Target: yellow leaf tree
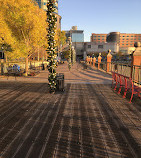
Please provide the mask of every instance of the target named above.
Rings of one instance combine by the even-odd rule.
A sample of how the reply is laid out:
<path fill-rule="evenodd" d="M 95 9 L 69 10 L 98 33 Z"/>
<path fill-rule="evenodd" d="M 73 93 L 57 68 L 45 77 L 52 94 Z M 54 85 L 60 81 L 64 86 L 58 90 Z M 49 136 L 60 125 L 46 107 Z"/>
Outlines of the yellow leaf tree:
<path fill-rule="evenodd" d="M 0 27 L 4 28 L 3 30 L 1 29 L 0 35 L 6 42 L 12 46 L 12 53 L 7 54 L 12 58 L 24 57 L 26 59 L 39 49 L 39 48 L 44 46 L 46 42 L 46 25 L 47 27 L 46 20 L 46 13 L 42 10 L 31 0 L 4 0 L 0 0 L 0 8 L 1 8 L 0 12 L 1 16 L 0 15 L 0 20 L 2 24 Z M 8 31 L 8 34 L 4 33 Z"/>
<path fill-rule="evenodd" d="M 57 29 L 55 34 L 55 38 L 57 49 L 58 47 L 58 52 L 62 51 L 61 50 L 61 45 L 63 47 L 66 43 L 66 38 L 65 31 L 61 31 L 60 29 Z"/>

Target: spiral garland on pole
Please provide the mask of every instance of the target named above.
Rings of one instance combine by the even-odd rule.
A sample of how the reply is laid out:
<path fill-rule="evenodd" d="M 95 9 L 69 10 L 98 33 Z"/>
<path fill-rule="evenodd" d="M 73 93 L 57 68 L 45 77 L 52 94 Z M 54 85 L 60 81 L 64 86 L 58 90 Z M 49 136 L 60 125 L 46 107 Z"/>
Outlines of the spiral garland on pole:
<path fill-rule="evenodd" d="M 69 53 L 68 66 L 69 70 L 71 69 L 72 61 L 71 63 L 72 54 L 71 56 L 72 52 L 72 46 L 71 37 L 68 38 L 69 46 Z"/>
<path fill-rule="evenodd" d="M 56 88 L 56 64 L 55 59 L 56 51 L 55 40 L 55 36 L 56 22 L 57 20 L 53 12 L 55 11 L 55 7 L 54 6 L 55 0 L 48 0 L 47 3 L 47 12 L 46 10 L 47 18 L 47 25 L 48 23 L 47 32 L 48 48 L 47 47 L 48 60 L 47 60 L 49 63 L 48 68 L 49 74 L 48 78 L 50 90 L 50 92 L 54 92 Z"/>

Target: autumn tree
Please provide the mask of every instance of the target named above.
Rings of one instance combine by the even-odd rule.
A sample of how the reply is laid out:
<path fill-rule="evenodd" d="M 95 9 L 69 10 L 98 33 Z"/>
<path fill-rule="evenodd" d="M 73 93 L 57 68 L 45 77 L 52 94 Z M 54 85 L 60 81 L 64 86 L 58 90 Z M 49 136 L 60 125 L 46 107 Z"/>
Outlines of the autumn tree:
<path fill-rule="evenodd" d="M 55 33 L 55 37 L 56 45 L 58 49 L 58 51 L 61 51 L 61 47 L 63 47 L 66 43 L 66 38 L 65 31 L 61 31 L 60 29 L 57 29 Z"/>
<path fill-rule="evenodd" d="M 1 27 L 5 29 L 3 31 L 1 28 L 0 37 L 4 39 L 4 41 L 11 45 L 13 49 L 13 52 L 9 54 L 9 56 L 15 58 L 19 57 L 23 57 L 27 58 L 29 56 L 34 52 L 38 49 L 36 48 L 42 47 L 46 42 L 46 24 L 45 19 L 46 21 L 46 15 L 44 11 L 38 8 L 40 7 L 34 5 L 36 4 L 31 0 L 4 0 L 0 0 L 0 9 L 1 7 L 0 14 L 0 23 L 2 23 Z M 7 31 L 5 31 L 6 28 Z"/>

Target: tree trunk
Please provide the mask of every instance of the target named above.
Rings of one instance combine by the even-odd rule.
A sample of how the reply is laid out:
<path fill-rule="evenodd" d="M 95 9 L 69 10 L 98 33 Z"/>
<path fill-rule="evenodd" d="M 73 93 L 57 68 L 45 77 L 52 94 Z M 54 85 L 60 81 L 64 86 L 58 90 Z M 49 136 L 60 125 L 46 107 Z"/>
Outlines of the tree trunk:
<path fill-rule="evenodd" d="M 38 62 L 40 58 L 39 55 L 39 45 L 38 47 Z"/>
<path fill-rule="evenodd" d="M 28 57 L 26 58 L 25 67 L 25 75 L 28 76 Z"/>

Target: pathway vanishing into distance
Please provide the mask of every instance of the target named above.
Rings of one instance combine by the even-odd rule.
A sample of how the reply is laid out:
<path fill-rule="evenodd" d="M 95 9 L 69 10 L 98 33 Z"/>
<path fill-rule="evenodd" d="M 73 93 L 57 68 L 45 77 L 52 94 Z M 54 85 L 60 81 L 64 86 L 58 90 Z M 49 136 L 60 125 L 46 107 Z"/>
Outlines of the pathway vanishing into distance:
<path fill-rule="evenodd" d="M 137 158 L 141 158 L 141 112 L 140 101 L 130 104 L 128 99 L 123 99 L 121 95 L 117 95 L 111 88 L 111 76 L 102 72 L 92 69 L 84 70 L 81 65 L 77 64 L 68 72 L 67 64 L 62 64 L 57 68 L 57 72 L 63 72 L 65 75 L 65 92 L 58 92 L 54 94 L 48 94 L 47 77 L 47 71 L 43 71 L 37 76 L 28 78 L 18 77 L 16 82 L 11 76 L 8 81 L 4 78 L 0 79 L 0 139 L 0 158 L 96 158 L 116 158 L 120 157 Z"/>

